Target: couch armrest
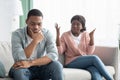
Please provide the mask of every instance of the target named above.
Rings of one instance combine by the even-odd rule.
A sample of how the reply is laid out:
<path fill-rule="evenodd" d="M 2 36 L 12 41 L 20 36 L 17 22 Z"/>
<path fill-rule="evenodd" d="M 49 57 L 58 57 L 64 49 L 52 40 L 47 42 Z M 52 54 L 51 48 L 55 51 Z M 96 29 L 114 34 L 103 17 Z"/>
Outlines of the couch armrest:
<path fill-rule="evenodd" d="M 115 76 L 115 80 L 118 80 L 118 49 L 120 48 L 116 47 L 112 47 L 100 46 L 96 46 L 96 50 L 95 48 L 94 54 L 99 56 L 105 65 L 109 65 L 114 66 L 115 70 L 115 73 L 116 71 L 114 78 Z"/>

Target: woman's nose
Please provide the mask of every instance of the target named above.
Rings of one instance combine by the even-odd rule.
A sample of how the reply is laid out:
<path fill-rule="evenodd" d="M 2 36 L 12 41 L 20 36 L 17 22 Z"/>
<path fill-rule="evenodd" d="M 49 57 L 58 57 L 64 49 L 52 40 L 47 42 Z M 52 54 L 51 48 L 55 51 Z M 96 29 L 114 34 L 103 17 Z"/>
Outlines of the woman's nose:
<path fill-rule="evenodd" d="M 77 28 L 77 24 L 74 24 L 73 27 Z"/>

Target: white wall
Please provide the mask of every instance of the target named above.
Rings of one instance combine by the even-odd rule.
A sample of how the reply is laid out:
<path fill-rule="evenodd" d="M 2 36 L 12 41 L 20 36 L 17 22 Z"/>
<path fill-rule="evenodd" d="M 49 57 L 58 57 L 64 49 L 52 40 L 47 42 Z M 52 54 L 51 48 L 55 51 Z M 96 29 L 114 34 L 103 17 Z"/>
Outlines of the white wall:
<path fill-rule="evenodd" d="M 18 14 L 16 10 L 16 8 L 19 8 L 15 5 L 18 5 L 15 3 L 19 1 L 17 0 L 0 0 L 0 41 L 10 41 L 11 39 L 11 32 L 13 31 L 19 27 L 19 18 L 17 14 Z"/>
<path fill-rule="evenodd" d="M 9 40 L 10 38 L 10 32 L 12 20 L 12 14 L 8 12 L 10 12 L 10 6 L 12 5 L 9 5 L 10 1 L 8 0 L 7 1 L 6 3 L 6 0 L 0 0 L 0 6 L 1 4 L 0 9 L 0 41 Z"/>
<path fill-rule="evenodd" d="M 55 31 L 54 25 L 56 21 L 61 27 L 61 34 L 66 31 L 69 30 L 70 30 L 70 20 L 72 16 L 78 14 L 83 15 L 86 19 L 86 26 L 88 31 L 90 31 L 95 28 L 96 28 L 95 35 L 95 44 L 97 45 L 114 46 L 118 46 L 118 26 L 119 28 L 118 24 L 120 24 L 120 5 L 119 6 L 120 0 L 34 0 L 34 5 L 33 3 L 34 8 L 40 9 L 43 13 L 44 17 L 44 27 L 45 27 L 51 30 L 54 35 L 56 34 Z"/>

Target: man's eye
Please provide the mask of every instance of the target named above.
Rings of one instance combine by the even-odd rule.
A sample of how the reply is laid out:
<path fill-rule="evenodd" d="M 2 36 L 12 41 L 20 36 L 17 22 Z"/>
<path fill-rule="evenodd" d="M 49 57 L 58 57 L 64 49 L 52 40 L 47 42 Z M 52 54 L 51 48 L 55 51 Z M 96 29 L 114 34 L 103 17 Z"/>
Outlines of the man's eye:
<path fill-rule="evenodd" d="M 41 26 L 42 24 L 43 23 L 39 23 L 38 26 Z"/>
<path fill-rule="evenodd" d="M 38 24 L 39 27 L 41 24 Z"/>
<path fill-rule="evenodd" d="M 31 23 L 32 26 L 36 25 L 32 23 Z"/>

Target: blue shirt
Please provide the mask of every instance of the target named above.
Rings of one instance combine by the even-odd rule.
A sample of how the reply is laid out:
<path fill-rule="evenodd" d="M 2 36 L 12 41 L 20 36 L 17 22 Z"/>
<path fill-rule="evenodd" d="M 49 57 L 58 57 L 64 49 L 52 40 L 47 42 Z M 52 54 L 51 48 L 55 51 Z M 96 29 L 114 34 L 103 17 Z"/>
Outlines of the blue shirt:
<path fill-rule="evenodd" d="M 18 61 L 23 60 L 27 60 L 27 58 L 24 51 L 24 48 L 27 47 L 28 43 L 27 36 L 27 27 L 25 27 L 23 28 L 17 29 L 16 31 L 12 32 L 12 39 L 11 37 L 12 41 L 11 39 L 12 47 L 12 54 L 15 62 Z M 47 56 L 52 60 L 53 60 L 53 61 L 58 59 L 58 53 L 55 41 L 53 38 L 53 37 L 49 30 L 48 30 L 44 28 L 42 28 L 42 32 L 44 36 L 44 39 L 39 43 L 38 44 L 36 48 L 37 50 L 37 58 L 38 58 L 42 57 L 46 55 Z"/>

